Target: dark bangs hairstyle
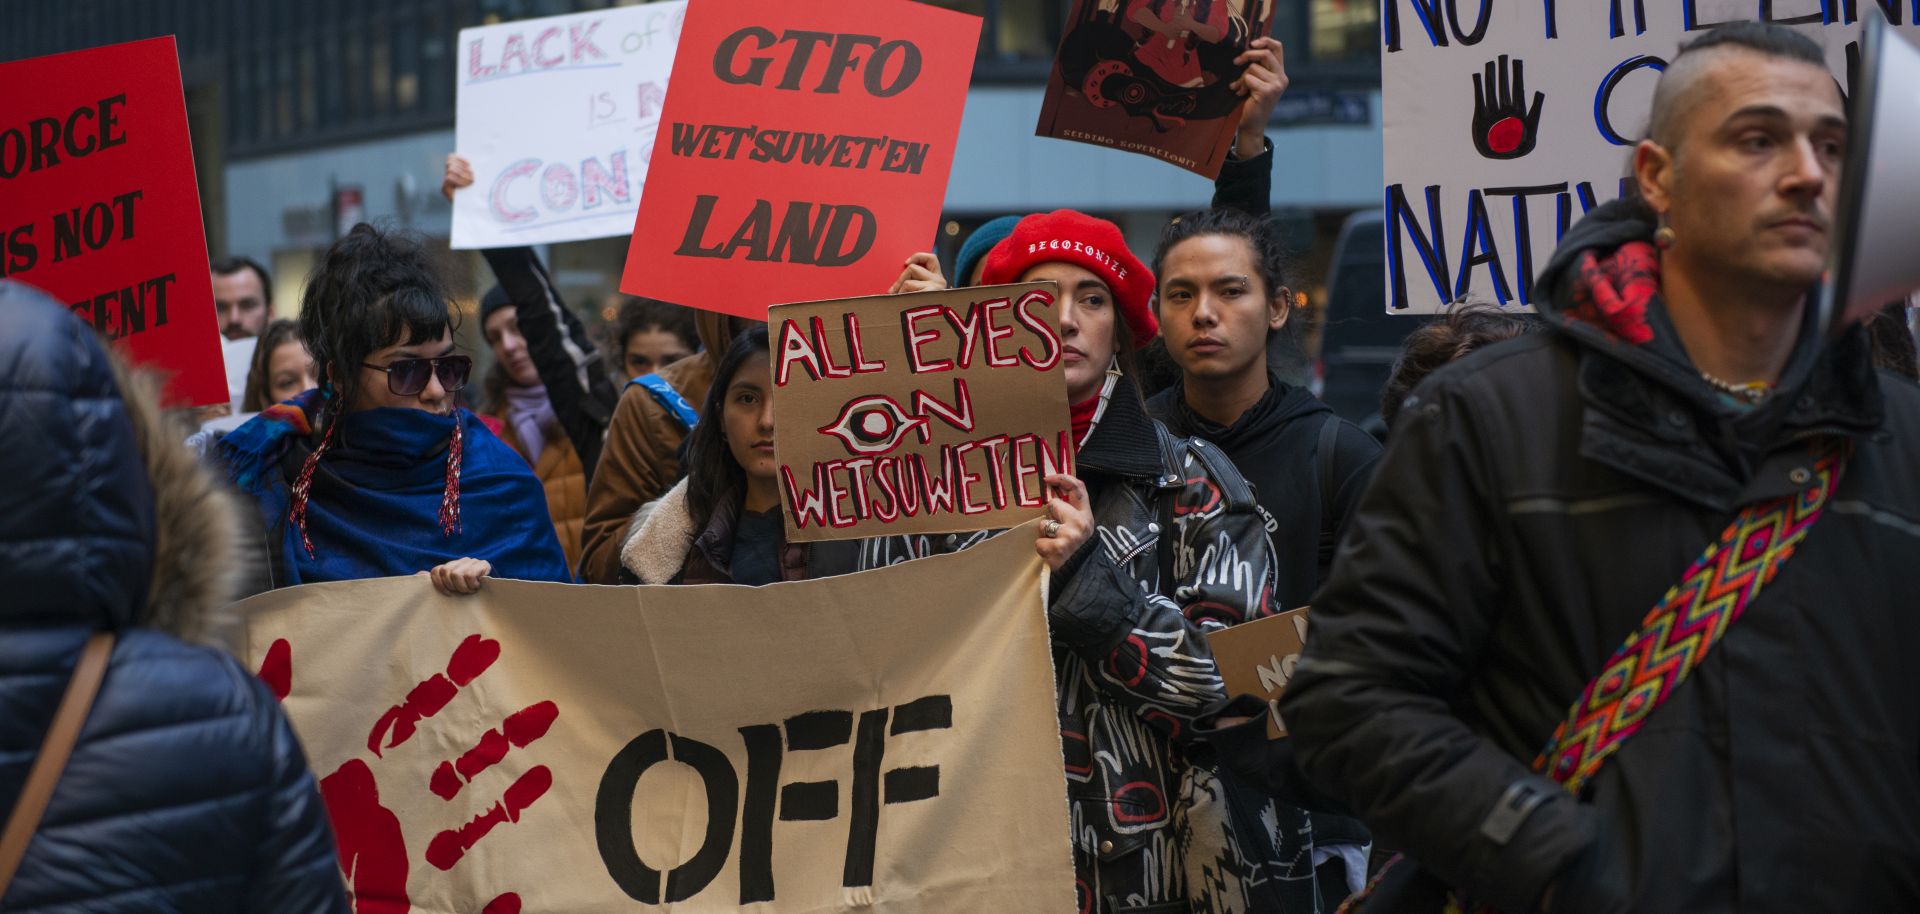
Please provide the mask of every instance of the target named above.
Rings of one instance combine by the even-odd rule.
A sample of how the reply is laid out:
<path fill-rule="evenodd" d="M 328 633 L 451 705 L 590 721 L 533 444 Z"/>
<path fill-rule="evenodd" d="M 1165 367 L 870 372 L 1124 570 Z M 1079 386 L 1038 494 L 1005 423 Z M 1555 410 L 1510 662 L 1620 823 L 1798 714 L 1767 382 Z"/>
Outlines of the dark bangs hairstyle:
<path fill-rule="evenodd" d="M 684 464 L 688 473 L 687 509 L 697 534 L 706 528 L 718 508 L 744 498 L 746 490 L 745 472 L 733 456 L 724 437 L 724 414 L 727 392 L 743 364 L 754 354 L 770 354 L 768 331 L 765 325 L 755 325 L 736 336 L 719 361 L 697 423 L 688 438 Z"/>
<path fill-rule="evenodd" d="M 1287 276 L 1291 259 L 1273 221 L 1233 209 L 1208 209 L 1188 213 L 1177 217 L 1166 226 L 1156 247 L 1151 267 L 1159 282 L 1165 283 L 1165 259 L 1175 246 L 1190 239 L 1207 236 L 1237 237 L 1245 240 L 1251 249 L 1253 265 L 1268 300 L 1280 295 L 1282 289 L 1288 287 Z M 1156 289 L 1155 310 L 1158 315 L 1160 290 Z M 1269 338 L 1279 331 L 1269 330 Z"/>
<path fill-rule="evenodd" d="M 655 330 L 664 331 L 679 338 L 692 351 L 699 351 L 700 345 L 692 310 L 683 306 L 650 298 L 630 297 L 623 302 L 619 309 L 614 331 L 613 343 L 617 358 L 624 364 L 625 348 L 629 339 L 636 333 Z"/>
<path fill-rule="evenodd" d="M 330 246 L 307 282 L 302 297 L 299 331 L 316 363 L 325 400 L 316 432 L 350 407 L 359 392 L 360 367 L 372 353 L 392 345 L 414 345 L 434 341 L 457 325 L 449 295 L 429 250 L 413 234 L 360 224 Z"/>

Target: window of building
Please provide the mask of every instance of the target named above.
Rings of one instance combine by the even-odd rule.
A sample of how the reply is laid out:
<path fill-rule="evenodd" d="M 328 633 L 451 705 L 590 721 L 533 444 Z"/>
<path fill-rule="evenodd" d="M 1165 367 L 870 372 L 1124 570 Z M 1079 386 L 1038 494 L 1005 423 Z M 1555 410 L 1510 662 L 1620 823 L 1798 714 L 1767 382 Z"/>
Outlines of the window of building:
<path fill-rule="evenodd" d="M 1379 3 L 1374 0 L 1313 0 L 1311 5 L 1310 44 L 1309 50 L 1312 60 L 1319 62 L 1362 60 L 1378 61 L 1380 38 Z"/>

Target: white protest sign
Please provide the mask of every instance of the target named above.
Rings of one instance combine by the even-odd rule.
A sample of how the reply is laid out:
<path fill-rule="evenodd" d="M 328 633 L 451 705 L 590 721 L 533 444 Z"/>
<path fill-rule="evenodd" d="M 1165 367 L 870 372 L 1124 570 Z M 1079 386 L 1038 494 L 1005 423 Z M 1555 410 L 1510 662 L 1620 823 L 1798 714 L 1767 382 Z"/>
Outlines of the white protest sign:
<path fill-rule="evenodd" d="M 1920 0 L 1547 0 L 1504 4 L 1491 0 L 1383 0 L 1383 102 L 1388 312 L 1430 313 L 1466 293 L 1515 307 L 1532 305 L 1532 283 L 1562 235 L 1589 210 L 1619 196 L 1634 143 L 1643 137 L 1655 81 L 1679 46 L 1721 23 L 1758 19 L 1789 25 L 1820 43 L 1843 92 L 1852 86 L 1864 16 L 1884 16 L 1909 37 L 1920 33 Z"/>
<path fill-rule="evenodd" d="M 640 199 L 686 5 L 683 0 L 461 29 L 456 56 L 456 147 L 473 165 L 475 184 L 454 195 L 451 247 L 459 249 L 551 243 L 630 234 Z"/>

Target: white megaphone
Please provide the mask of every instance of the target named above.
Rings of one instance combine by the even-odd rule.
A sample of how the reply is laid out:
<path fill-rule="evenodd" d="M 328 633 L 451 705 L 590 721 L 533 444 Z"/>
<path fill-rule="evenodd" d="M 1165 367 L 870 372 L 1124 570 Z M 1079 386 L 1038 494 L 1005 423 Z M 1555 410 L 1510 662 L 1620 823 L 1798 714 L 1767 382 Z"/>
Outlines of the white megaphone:
<path fill-rule="evenodd" d="M 1866 15 L 1860 83 L 1852 87 L 1851 135 L 1838 196 L 1828 261 L 1828 280 L 1820 303 L 1822 323 L 1832 335 L 1920 287 L 1920 163 L 1914 152 L 1920 149 L 1920 50 L 1896 34 L 1880 15 Z"/>

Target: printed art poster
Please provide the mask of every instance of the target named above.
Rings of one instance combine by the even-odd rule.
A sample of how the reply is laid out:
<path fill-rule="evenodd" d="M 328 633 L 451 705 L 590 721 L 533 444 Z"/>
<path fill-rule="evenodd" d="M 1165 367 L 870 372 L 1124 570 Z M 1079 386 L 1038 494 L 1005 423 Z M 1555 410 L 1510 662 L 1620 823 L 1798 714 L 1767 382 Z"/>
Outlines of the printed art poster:
<path fill-rule="evenodd" d="M 1275 0 L 1077 0 L 1066 25 L 1035 134 L 1150 155 L 1212 179 L 1217 176 L 1237 129 L 1243 97 L 1230 87 L 1242 69 L 1232 63 L 1253 38 L 1267 34 Z"/>
<path fill-rule="evenodd" d="M 1469 0 L 1382 0 L 1383 95 L 1387 302 L 1389 313 L 1433 313 L 1455 299 L 1470 298 L 1512 307 L 1531 307 L 1534 281 L 1560 239 L 1586 212 L 1621 195 L 1634 145 L 1644 136 L 1655 83 L 1680 45 L 1723 23 L 1759 18 L 1793 27 L 1820 44 L 1843 94 L 1856 82 L 1864 17 L 1886 17 L 1909 42 L 1920 38 L 1920 7 L 1909 0 L 1593 0 L 1507 4 Z"/>

